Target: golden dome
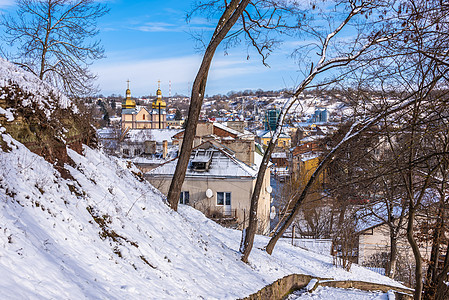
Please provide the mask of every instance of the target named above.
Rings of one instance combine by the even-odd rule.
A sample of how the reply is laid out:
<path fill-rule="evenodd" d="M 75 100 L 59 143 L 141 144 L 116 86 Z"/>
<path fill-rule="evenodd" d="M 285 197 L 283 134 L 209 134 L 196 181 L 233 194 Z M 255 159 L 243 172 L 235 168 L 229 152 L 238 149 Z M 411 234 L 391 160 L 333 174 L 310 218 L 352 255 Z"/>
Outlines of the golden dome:
<path fill-rule="evenodd" d="M 153 100 L 152 107 L 153 109 L 157 109 L 161 108 L 162 109 L 166 109 L 166 102 L 162 100 L 162 93 L 160 87 L 160 79 L 158 82 L 158 88 L 156 93 L 157 97 L 154 101 Z"/>
<path fill-rule="evenodd" d="M 152 106 L 153 109 L 157 109 L 161 108 L 162 109 L 166 109 L 166 102 L 161 99 L 162 98 L 158 98 L 153 101 Z"/>
<path fill-rule="evenodd" d="M 129 88 L 129 83 L 130 81 L 128 79 L 127 84 L 126 94 L 126 98 L 122 103 L 122 109 L 131 109 L 136 108 L 136 104 L 134 100 L 132 99 L 131 98 L 131 92 Z"/>

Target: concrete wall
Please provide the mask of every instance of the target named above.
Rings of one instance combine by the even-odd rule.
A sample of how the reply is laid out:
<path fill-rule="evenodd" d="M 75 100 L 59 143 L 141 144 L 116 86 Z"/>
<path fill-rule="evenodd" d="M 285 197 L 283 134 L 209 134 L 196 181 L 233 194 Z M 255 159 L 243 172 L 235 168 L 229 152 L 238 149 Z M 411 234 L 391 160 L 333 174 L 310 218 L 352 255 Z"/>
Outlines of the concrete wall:
<path fill-rule="evenodd" d="M 199 122 L 196 129 L 196 136 L 203 137 L 201 136 L 212 135 L 214 131 L 214 128 L 213 123 L 207 122 Z"/>
<path fill-rule="evenodd" d="M 243 121 L 228 121 L 227 124 L 228 127 L 242 133 L 244 132 L 245 124 L 245 122 Z"/>
<path fill-rule="evenodd" d="M 257 292 L 244 298 L 246 300 L 281 300 L 294 291 L 306 287 L 311 279 L 319 279 L 315 287 L 320 286 L 324 286 L 349 289 L 350 288 L 354 288 L 367 291 L 381 291 L 386 292 L 391 291 L 395 291 L 395 298 L 401 300 L 401 299 L 405 300 L 412 299 L 413 290 L 404 288 L 400 288 L 381 284 L 358 281 L 336 281 L 329 279 L 312 277 L 312 276 L 300 274 L 292 274 L 286 276 L 263 288 Z"/>
<path fill-rule="evenodd" d="M 302 288 L 306 286 L 310 281 L 313 277 L 308 275 L 296 274 L 291 274 L 280 279 L 258 291 L 258 292 L 242 299 L 249 300 L 278 300 L 282 299 L 294 291 Z"/>
<path fill-rule="evenodd" d="M 241 161 L 251 166 L 252 165 L 254 164 L 254 159 L 255 145 L 254 140 L 243 140 L 239 139 L 237 140 L 222 140 L 221 143 L 222 144 L 230 149 L 235 152 L 235 157 Z"/>

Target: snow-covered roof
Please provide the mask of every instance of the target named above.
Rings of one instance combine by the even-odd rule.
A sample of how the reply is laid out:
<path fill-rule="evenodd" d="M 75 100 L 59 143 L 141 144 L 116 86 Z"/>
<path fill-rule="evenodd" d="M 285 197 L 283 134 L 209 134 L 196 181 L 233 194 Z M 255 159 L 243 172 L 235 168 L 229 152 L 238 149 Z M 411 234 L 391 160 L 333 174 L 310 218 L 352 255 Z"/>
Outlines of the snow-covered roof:
<path fill-rule="evenodd" d="M 117 138 L 118 134 L 117 135 L 118 131 L 113 128 L 108 127 L 104 127 L 102 128 L 97 130 L 97 134 L 100 138 L 104 139 L 108 139 Z"/>
<path fill-rule="evenodd" d="M 309 136 L 304 138 L 300 140 L 302 144 L 303 143 L 312 142 L 323 139 L 327 136 L 324 135 L 312 135 L 314 136 Z"/>
<path fill-rule="evenodd" d="M 258 131 L 257 137 L 258 136 L 260 138 L 271 138 L 273 136 L 274 132 L 272 131 L 262 130 L 264 131 Z M 279 138 L 290 138 L 290 136 L 284 133 L 281 133 L 279 136 Z"/>
<path fill-rule="evenodd" d="M 243 133 L 229 127 L 221 123 L 215 122 L 212 124 L 216 127 L 229 132 L 229 133 L 234 134 L 241 138 L 246 137 L 253 137 L 254 135 L 250 132 L 246 130 L 245 129 Z"/>
<path fill-rule="evenodd" d="M 305 153 L 301 155 L 301 161 L 303 161 L 303 162 L 318 158 L 321 155 L 314 152 L 307 152 L 309 153 Z"/>
<path fill-rule="evenodd" d="M 211 155 L 211 163 L 207 171 L 195 171 L 189 167 L 187 170 L 186 177 L 218 177 L 222 178 L 247 177 L 255 178 L 257 175 L 257 171 L 256 167 L 251 167 L 233 157 L 225 150 L 216 146 L 209 142 L 205 142 L 193 150 L 191 155 L 190 160 L 197 159 L 202 156 Z M 175 171 L 178 159 L 177 158 L 150 171 L 149 174 L 157 176 L 172 176 Z M 206 145 L 207 149 L 201 149 Z"/>
<path fill-rule="evenodd" d="M 287 158 L 287 154 L 284 152 L 274 152 L 273 154 L 272 152 L 271 158 L 279 158 L 279 159 L 283 158 Z"/>
<path fill-rule="evenodd" d="M 132 114 L 136 114 L 139 112 L 135 109 L 133 108 L 130 108 L 126 109 L 122 109 L 122 112 L 120 113 L 128 115 Z"/>
<path fill-rule="evenodd" d="M 171 143 L 173 136 L 183 130 L 175 129 L 130 129 L 127 134 L 126 137 L 128 141 L 135 142 L 154 141 L 158 143 L 162 143 L 165 140 Z"/>

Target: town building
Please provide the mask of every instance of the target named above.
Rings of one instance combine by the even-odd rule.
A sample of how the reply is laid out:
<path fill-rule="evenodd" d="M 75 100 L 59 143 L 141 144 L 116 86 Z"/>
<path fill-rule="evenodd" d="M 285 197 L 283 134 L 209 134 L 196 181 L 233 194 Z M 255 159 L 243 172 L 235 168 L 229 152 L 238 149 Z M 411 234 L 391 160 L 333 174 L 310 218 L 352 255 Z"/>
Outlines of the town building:
<path fill-rule="evenodd" d="M 225 124 L 214 122 L 199 122 L 197 126 L 193 146 L 193 148 L 207 141 L 215 141 L 232 150 L 235 154 L 237 159 L 251 166 L 254 164 L 255 140 L 255 136 L 250 132 L 244 129 L 244 121 L 230 121 Z M 173 143 L 178 144 L 181 149 L 181 147 L 184 135 L 184 131 L 181 131 L 173 137 Z"/>
<path fill-rule="evenodd" d="M 379 222 L 374 225 L 361 229 L 357 233 L 357 251 L 354 251 L 355 255 L 354 262 L 363 265 L 370 263 L 373 257 L 383 255 L 381 254 L 388 255 L 390 252 L 390 228 L 386 222 Z M 397 242 L 398 256 L 402 257 L 403 261 L 409 263 L 409 262 L 414 263 L 414 258 L 412 250 L 406 236 L 405 229 L 400 229 L 400 234 Z M 430 258 L 431 246 L 430 241 L 422 241 L 419 245 L 419 250 L 421 255 L 426 262 Z M 418 216 L 415 221 L 418 228 L 424 223 L 429 222 L 427 217 Z"/>
<path fill-rule="evenodd" d="M 135 101 L 131 97 L 131 92 L 129 88 L 129 79 L 128 81 L 128 87 L 126 91 L 126 97 L 122 102 L 121 125 L 122 130 L 124 131 L 128 129 L 162 129 L 167 128 L 166 107 L 166 102 L 162 98 L 162 93 L 160 89 L 160 82 L 158 82 L 157 97 L 152 101 L 151 108 L 143 106 L 137 106 Z"/>
<path fill-rule="evenodd" d="M 253 152 L 255 164 L 249 165 L 236 158 L 235 152 L 219 143 L 212 141 L 207 141 L 194 148 L 191 155 L 185 179 L 182 188 L 180 203 L 190 205 L 201 211 L 208 217 L 222 224 L 233 228 L 242 229 L 247 226 L 251 199 L 258 173 L 258 167 L 262 160 L 262 156 Z M 269 170 L 267 168 L 259 200 L 258 215 L 259 222 L 258 233 L 267 234 L 270 228 L 270 215 L 271 191 Z M 177 158 L 146 173 L 145 177 L 158 189 L 163 193 L 167 194 L 177 163 Z"/>
<path fill-rule="evenodd" d="M 273 131 L 262 130 L 257 132 L 257 142 L 267 147 L 274 133 Z M 278 138 L 277 141 L 276 146 L 279 148 L 287 149 L 291 147 L 291 137 L 285 133 L 281 133 Z"/>

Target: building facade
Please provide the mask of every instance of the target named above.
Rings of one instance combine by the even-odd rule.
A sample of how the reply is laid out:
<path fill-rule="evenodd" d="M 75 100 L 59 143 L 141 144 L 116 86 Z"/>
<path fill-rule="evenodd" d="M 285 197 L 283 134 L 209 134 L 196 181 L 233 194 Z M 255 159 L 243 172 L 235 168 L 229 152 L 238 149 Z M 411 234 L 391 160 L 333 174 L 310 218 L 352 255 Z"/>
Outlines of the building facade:
<path fill-rule="evenodd" d="M 160 89 L 160 81 L 158 84 L 157 95 L 156 99 L 152 102 L 151 107 L 137 106 L 135 101 L 131 97 L 131 92 L 129 88 L 129 80 L 128 82 L 128 87 L 126 91 L 126 97 L 122 103 L 121 126 L 122 130 L 131 129 L 163 129 L 168 127 L 166 115 L 167 115 L 166 110 L 167 106 L 165 101 L 162 98 L 162 93 Z"/>
<path fill-rule="evenodd" d="M 226 226 L 239 229 L 243 229 L 248 225 L 248 221 L 251 198 L 257 177 L 257 167 L 248 165 L 237 159 L 230 149 L 216 143 L 206 142 L 193 149 L 185 179 L 182 188 L 180 203 L 192 206 L 201 211 L 208 217 Z M 270 174 L 268 168 L 265 175 L 259 202 L 258 213 L 259 224 L 258 233 L 265 234 L 269 232 L 270 226 L 270 207 L 271 199 Z M 167 194 L 176 165 L 177 158 L 156 168 L 145 174 L 146 178 L 163 193 Z M 262 158 L 259 154 L 255 154 L 255 160 L 260 164 Z"/>

